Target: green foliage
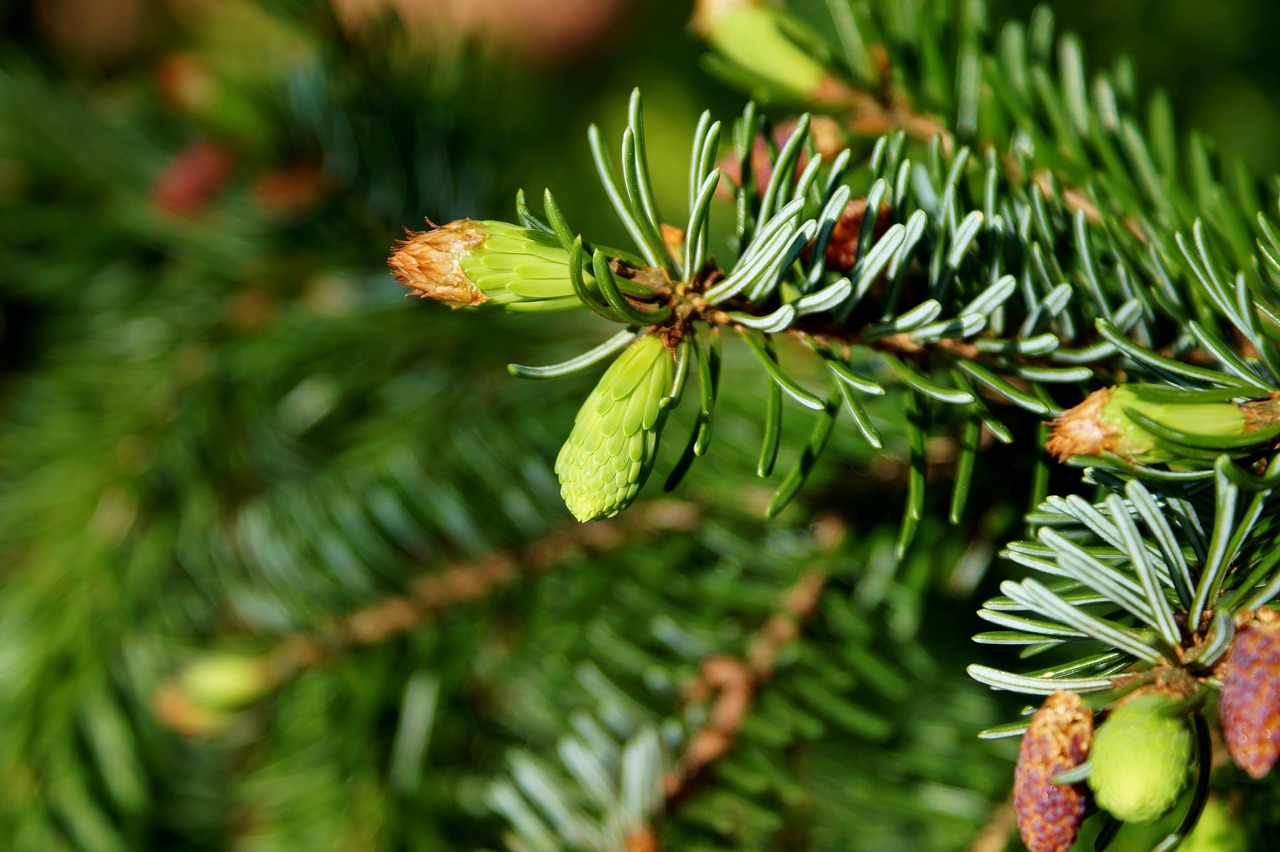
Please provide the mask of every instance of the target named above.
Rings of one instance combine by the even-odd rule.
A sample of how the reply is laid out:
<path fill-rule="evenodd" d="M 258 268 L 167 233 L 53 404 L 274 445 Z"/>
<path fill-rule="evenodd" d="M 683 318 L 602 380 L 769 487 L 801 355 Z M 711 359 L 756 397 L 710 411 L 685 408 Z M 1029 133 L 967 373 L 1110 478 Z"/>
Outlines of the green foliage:
<path fill-rule="evenodd" d="M 1075 690 L 1118 725 L 1128 692 L 1178 689 L 1196 745 L 1159 779 L 1194 777 L 1180 807 L 1145 830 L 1092 818 L 1083 833 L 1103 846 L 1168 849 L 1225 810 L 1255 841 L 1276 832 L 1275 786 L 1209 760 L 1219 665 L 1242 619 L 1278 595 L 1272 405 L 1280 380 L 1280 228 L 1263 209 L 1272 190 L 1139 92 L 1128 64 L 1091 74 L 1078 37 L 1055 35 L 1051 12 L 997 25 L 980 2 L 796 0 L 697 23 L 713 52 L 706 65 L 758 99 L 730 123 L 703 112 L 677 157 L 672 124 L 632 95 L 622 126 L 566 150 L 554 117 L 591 106 L 602 120 L 622 115 L 469 50 L 427 58 L 392 27 L 359 37 L 314 4 L 234 5 L 252 25 L 183 34 L 216 94 L 205 100 L 158 97 L 147 67 L 91 84 L 54 79 L 39 56 L 8 50 L 0 64 L 0 306 L 6 322 L 0 404 L 0 719 L 0 833 L 17 849 L 245 848 L 776 849 L 965 849 L 1009 839 L 1014 743 L 1032 709 L 1003 694 Z M 381 263 L 396 228 L 427 216 L 490 221 L 498 243 L 459 266 L 482 290 L 571 312 L 472 312 L 401 300 Z M 1045 450 L 1049 419 L 1116 384 L 1106 427 L 1143 438 L 1056 463 Z M 491 211 L 528 162 L 545 163 L 552 188 L 499 224 Z M 594 64 L 644 60 L 646 33 Z M 659 500 L 650 467 L 680 502 Z"/>

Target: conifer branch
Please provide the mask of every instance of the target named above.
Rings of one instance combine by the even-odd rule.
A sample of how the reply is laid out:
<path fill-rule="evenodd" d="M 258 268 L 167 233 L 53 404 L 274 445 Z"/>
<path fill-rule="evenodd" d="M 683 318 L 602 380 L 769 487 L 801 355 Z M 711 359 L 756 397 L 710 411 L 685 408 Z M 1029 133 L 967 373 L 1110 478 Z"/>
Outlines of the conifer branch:
<path fill-rule="evenodd" d="M 675 805 L 693 789 L 714 763 L 729 750 L 751 708 L 754 693 L 769 679 L 779 652 L 796 639 L 802 624 L 816 606 L 827 578 L 820 570 L 812 570 L 783 593 L 780 610 L 769 617 L 758 633 L 751 639 L 744 659 L 721 655 L 710 657 L 701 663 L 696 680 L 684 688 L 684 700 L 691 705 L 710 702 L 705 723 L 691 734 L 674 771 L 663 782 L 668 803 Z M 827 526 L 839 523 L 828 518 Z"/>
<path fill-rule="evenodd" d="M 215 671 L 199 658 L 180 673 L 158 687 L 153 704 L 160 721 L 179 733 L 198 737 L 218 733 L 227 720 L 226 712 L 239 709 L 309 669 L 366 646 L 381 644 L 418 628 L 440 614 L 458 606 L 474 604 L 515 581 L 554 569 L 572 554 L 584 552 L 601 555 L 665 533 L 691 531 L 702 521 L 697 506 L 672 499 L 643 503 L 625 517 L 591 525 L 562 528 L 515 551 L 497 551 L 480 559 L 448 565 L 410 581 L 407 594 L 390 596 L 321 627 L 317 632 L 291 634 L 257 657 L 239 657 L 235 673 L 221 667 Z M 251 681 L 242 698 L 207 706 L 202 704 L 205 688 L 199 681 L 225 673 L 227 678 L 243 677 Z M 208 660 L 228 659 L 214 652 Z"/>
<path fill-rule="evenodd" d="M 534 205 L 518 193 L 514 223 L 462 218 L 402 239 L 390 265 L 402 285 L 445 304 L 399 303 L 366 260 L 406 222 L 488 213 L 520 164 L 566 155 L 557 134 L 539 134 L 550 103 L 588 102 L 495 68 L 484 55 L 409 54 L 394 26 L 358 35 L 325 4 L 207 5 L 222 26 L 192 26 L 180 54 L 103 76 L 37 55 L 43 28 L 2 37 L 0 147 L 4 346 L 0 630 L 1 836 L 18 849 L 127 849 L 227 841 L 273 848 L 506 848 L 519 852 L 708 848 L 995 849 L 1017 824 L 1033 852 L 1070 846 L 1093 790 L 1102 847 L 1128 822 L 1160 821 L 1161 850 L 1221 830 L 1241 849 L 1275 836 L 1280 730 L 1280 570 L 1280 241 L 1271 186 L 1175 123 L 1167 98 L 1140 98 L 1127 65 L 1091 70 L 1077 37 L 1055 33 L 1051 13 L 989 28 L 981 2 L 723 0 L 699 5 L 695 29 L 711 47 L 707 66 L 754 97 L 734 123 L 704 113 L 674 164 L 669 127 L 646 119 L 638 92 L 618 105 L 619 133 L 588 130 L 591 155 Z M 712 445 L 733 464 L 695 469 L 700 506 L 647 502 L 641 488 L 655 463 L 672 489 Z M 775 515 L 792 500 L 836 509 L 850 531 L 836 548 L 833 521 L 807 534 L 805 505 L 766 527 L 739 517 L 744 505 Z M 973 655 L 953 635 L 974 588 L 995 585 Z M 593 59 L 623 74 L 650 38 L 628 31 L 626 51 L 602 40 Z M 604 378 L 575 399 L 573 385 L 488 380 L 508 371 L 537 381 L 597 370 Z M 613 210 L 634 245 L 600 245 L 596 217 Z M 554 447 L 565 437 L 558 488 L 584 526 L 559 528 Z M 1016 719 L 989 687 L 1045 699 Z M 683 455 L 659 450 L 671 427 L 690 432 Z M 986 740 L 1023 736 L 1012 774 L 1006 746 Z M 600 176 L 594 205 L 573 182 Z M 674 195 L 654 179 L 688 171 Z"/>

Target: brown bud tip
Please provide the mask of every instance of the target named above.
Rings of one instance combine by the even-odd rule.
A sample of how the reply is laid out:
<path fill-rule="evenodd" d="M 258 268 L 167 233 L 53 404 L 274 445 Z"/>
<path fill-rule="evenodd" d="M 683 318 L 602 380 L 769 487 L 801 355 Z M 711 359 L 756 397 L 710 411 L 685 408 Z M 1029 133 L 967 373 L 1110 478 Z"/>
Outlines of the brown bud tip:
<path fill-rule="evenodd" d="M 1104 451 L 1114 448 L 1120 436 L 1119 430 L 1102 418 L 1102 411 L 1112 393 L 1113 388 L 1103 388 L 1090 394 L 1079 404 L 1059 414 L 1052 422 L 1052 432 L 1046 444 L 1047 451 L 1061 461 L 1076 455 L 1099 455 Z"/>
<path fill-rule="evenodd" d="M 468 279 L 461 265 L 462 258 L 482 245 L 487 236 L 480 223 L 466 218 L 426 231 L 407 231 L 407 239 L 398 241 L 388 262 L 397 280 L 414 290 L 415 294 L 423 298 L 433 298 L 455 307 L 479 305 L 488 300 L 487 296 Z"/>
<path fill-rule="evenodd" d="M 1220 716 L 1227 747 L 1235 763 L 1256 779 L 1267 775 L 1280 757 L 1280 621 L 1276 621 L 1268 609 L 1257 614 L 1264 617 L 1251 620 L 1236 633 L 1225 662 L 1225 672 L 1220 698 Z"/>
<path fill-rule="evenodd" d="M 1015 772 L 1014 805 L 1022 840 L 1031 852 L 1067 852 L 1074 841 L 1086 809 L 1086 791 L 1083 785 L 1055 785 L 1053 776 L 1082 764 L 1087 757 L 1092 737 L 1092 712 L 1083 706 L 1079 696 L 1074 693 L 1059 691 L 1048 697 L 1032 718 L 1030 725 L 1022 740 Z"/>
<path fill-rule="evenodd" d="M 683 229 L 664 223 L 660 223 L 660 230 L 661 238 L 664 246 L 673 257 L 680 256 L 687 235 Z M 690 270 L 690 275 L 697 271 Z"/>

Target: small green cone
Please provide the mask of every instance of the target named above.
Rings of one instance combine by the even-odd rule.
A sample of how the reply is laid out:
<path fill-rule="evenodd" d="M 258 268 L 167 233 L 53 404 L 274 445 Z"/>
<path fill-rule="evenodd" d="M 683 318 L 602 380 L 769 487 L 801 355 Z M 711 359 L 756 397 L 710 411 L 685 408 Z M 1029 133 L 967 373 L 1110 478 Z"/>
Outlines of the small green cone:
<path fill-rule="evenodd" d="M 1148 823 L 1157 819 L 1174 806 L 1186 783 L 1193 746 L 1193 736 L 1187 720 L 1174 711 L 1175 700 L 1156 691 L 1137 696 L 1117 707 L 1095 733 L 1090 753 L 1091 772 L 1087 780 L 1098 805 L 1123 822 Z"/>
<path fill-rule="evenodd" d="M 424 298 L 434 298 L 456 308 L 495 305 L 518 311 L 555 310 L 581 306 L 569 276 L 569 255 L 553 236 L 504 222 L 461 219 L 425 232 L 409 232 L 406 239 L 399 241 L 388 261 L 398 280 Z"/>
<path fill-rule="evenodd" d="M 555 469 L 561 483 L 561 493 L 569 509 L 580 522 L 615 516 L 632 502 L 647 477 L 654 458 L 667 410 L 659 405 L 672 386 L 675 360 L 661 339 L 654 335 L 645 335 L 623 352 L 612 364 L 579 410 L 572 430 L 557 458 Z"/>

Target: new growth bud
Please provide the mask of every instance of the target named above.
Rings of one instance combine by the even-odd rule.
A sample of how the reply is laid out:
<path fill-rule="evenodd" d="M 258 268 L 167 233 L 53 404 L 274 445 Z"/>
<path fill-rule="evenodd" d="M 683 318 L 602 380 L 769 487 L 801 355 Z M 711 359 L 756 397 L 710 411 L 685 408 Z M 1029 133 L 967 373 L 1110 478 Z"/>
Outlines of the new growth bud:
<path fill-rule="evenodd" d="M 1052 782 L 1055 775 L 1080 765 L 1088 757 L 1092 735 L 1092 715 L 1075 693 L 1059 691 L 1048 697 L 1032 718 L 1030 725 L 1022 740 L 1015 772 L 1014 805 L 1023 842 L 1031 852 L 1068 852 L 1086 812 L 1087 794 L 1083 784 L 1059 785 Z"/>
<path fill-rule="evenodd" d="M 666 412 L 659 404 L 672 387 L 674 364 L 672 354 L 657 335 L 645 335 L 623 352 L 612 364 L 579 410 L 572 431 L 559 453 L 555 466 L 566 505 L 580 522 L 615 516 L 632 502 L 647 477 L 653 461 Z"/>
<path fill-rule="evenodd" d="M 172 679 L 161 686 L 156 695 L 156 711 L 161 720 L 171 728 L 187 736 L 206 737 L 223 733 L 233 724 L 239 712 L 268 693 L 279 681 L 279 674 L 267 658 L 226 653 L 213 653 L 190 662 Z"/>
<path fill-rule="evenodd" d="M 388 261 L 397 279 L 421 297 L 437 299 L 455 308 L 494 304 L 513 310 L 553 310 L 580 306 L 569 276 L 569 255 L 554 237 L 504 222 L 463 219 L 427 231 L 409 232 L 407 238 L 399 241 Z"/>
<path fill-rule="evenodd" d="M 1176 699 L 1155 691 L 1135 696 L 1113 710 L 1095 734 L 1090 756 L 1091 771 L 1088 781 L 1098 805 L 1123 822 L 1151 823 L 1172 808 L 1186 783 L 1193 745 L 1193 735 L 1186 719 L 1176 712 Z"/>
<path fill-rule="evenodd" d="M 237 710 L 260 698 L 275 686 L 277 678 L 270 663 L 261 657 L 216 652 L 188 663 L 178 675 L 178 684 L 186 695 L 197 704 L 216 710 Z"/>
<path fill-rule="evenodd" d="M 813 56 L 789 35 L 800 31 L 802 22 L 761 0 L 697 0 L 691 25 L 737 72 L 749 76 L 764 93 L 805 101 L 836 102 L 846 96 L 847 89 Z"/>
<path fill-rule="evenodd" d="M 1273 610 L 1263 609 L 1237 631 L 1226 659 L 1219 708 L 1224 737 L 1229 752 L 1237 765 L 1254 778 L 1264 778 L 1280 757 L 1280 620 Z"/>
<path fill-rule="evenodd" d="M 1112 452 L 1134 463 L 1145 464 L 1173 461 L 1182 454 L 1130 417 L 1130 412 L 1136 412 L 1162 425 L 1186 434 L 1193 445 L 1196 435 L 1215 440 L 1207 449 L 1215 449 L 1219 439 L 1233 439 L 1259 431 L 1257 445 L 1244 441 L 1231 444 L 1232 451 L 1241 451 L 1264 443 L 1274 436 L 1273 426 L 1280 422 L 1280 402 L 1271 399 L 1240 402 L 1223 401 L 1212 393 L 1199 394 L 1151 385 L 1131 384 L 1096 390 L 1076 406 L 1065 411 L 1053 420 L 1051 435 L 1046 445 L 1050 453 L 1061 460 L 1078 455 L 1100 455 L 1105 452 Z"/>

